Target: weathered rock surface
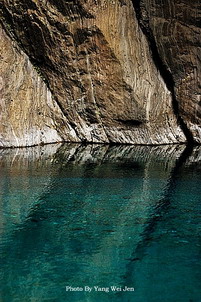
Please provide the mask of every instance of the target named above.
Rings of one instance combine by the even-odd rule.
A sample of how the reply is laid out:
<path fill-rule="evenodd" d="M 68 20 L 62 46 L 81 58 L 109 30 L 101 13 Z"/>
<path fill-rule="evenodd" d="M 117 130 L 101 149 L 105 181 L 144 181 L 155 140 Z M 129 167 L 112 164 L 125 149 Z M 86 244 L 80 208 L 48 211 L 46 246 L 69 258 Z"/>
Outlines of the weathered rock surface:
<path fill-rule="evenodd" d="M 143 31 L 150 41 L 155 57 L 155 61 L 157 65 L 164 77 L 167 85 L 171 87 L 176 101 L 178 104 L 176 110 L 188 129 L 194 141 L 201 144 L 201 63 L 201 4 L 200 0 L 189 1 L 187 0 L 178 0 L 172 1 L 168 0 L 155 0 L 151 1 L 147 0 L 136 1 L 135 8 Z"/>
<path fill-rule="evenodd" d="M 3 26 L 7 34 L 2 30 L 1 49 L 3 48 L 1 65 L 2 89 L 0 103 L 3 108 L 2 112 L 0 133 L 2 146 L 12 146 L 29 145 L 59 141 L 115 142 L 120 143 L 151 144 L 186 142 L 181 121 L 185 120 L 185 127 L 193 133 L 195 140 L 199 142 L 200 129 L 197 122 L 199 120 L 197 96 L 191 100 L 192 88 L 191 81 L 186 87 L 177 85 L 171 90 L 161 72 L 156 64 L 147 35 L 139 25 L 140 20 L 134 4 L 129 0 L 120 1 L 84 0 L 75 1 L 3 0 L 0 4 Z M 178 83 L 182 81 L 181 74 L 175 72 L 173 61 L 171 72 L 179 76 Z M 162 47 L 171 48 L 172 38 Z M 189 121 L 188 108 L 195 113 Z M 175 102 L 179 102 L 179 111 L 175 112 Z M 193 91 L 198 92 L 198 86 L 195 81 Z M 159 30 L 155 33 L 160 42 Z M 194 66 L 198 58 L 194 55 Z M 198 40 L 196 30 L 193 36 Z M 148 0 L 143 6 L 149 6 Z M 153 13 L 149 17 L 151 22 Z M 13 39 L 17 40 L 17 46 Z"/>
<path fill-rule="evenodd" d="M 67 124 L 66 119 L 58 105 L 54 100 L 50 91 L 45 84 L 34 68 L 29 59 L 9 37 L 5 33 L 2 28 L 0 30 L 0 39 L 2 55 L 1 56 L 0 67 L 1 71 L 0 80 L 1 87 L 0 88 L 0 147 L 21 146 L 28 146 L 36 144 L 63 141 L 61 140 L 76 139 L 76 136 L 70 126 Z"/>

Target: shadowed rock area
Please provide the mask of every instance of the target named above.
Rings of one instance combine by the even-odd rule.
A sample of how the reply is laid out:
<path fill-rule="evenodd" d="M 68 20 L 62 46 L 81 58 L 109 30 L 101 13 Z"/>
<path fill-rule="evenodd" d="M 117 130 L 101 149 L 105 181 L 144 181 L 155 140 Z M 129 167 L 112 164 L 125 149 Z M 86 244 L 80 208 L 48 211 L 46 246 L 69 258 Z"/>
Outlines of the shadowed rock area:
<path fill-rule="evenodd" d="M 141 28 L 147 37 L 151 48 L 155 63 L 158 67 L 165 81 L 167 86 L 172 92 L 174 98 L 173 102 L 174 110 L 183 126 L 184 130 L 187 134 L 187 139 L 199 143 L 201 142 L 201 134 L 200 130 L 201 118 L 201 47 L 201 26 L 201 4 L 199 0 L 192 1 L 184 0 L 169 1 L 164 0 L 160 1 L 156 0 L 151 1 L 147 0 L 133 1 Z"/>
<path fill-rule="evenodd" d="M 155 25 L 155 14 L 161 14 L 162 19 L 166 6 L 169 13 L 168 4 L 164 4 L 164 10 L 155 9 L 154 3 L 125 0 L 124 1 L 84 0 L 69 1 L 3 0 L 0 5 L 0 11 L 2 23 L 0 46 L 3 50 L 0 63 L 1 73 L 1 89 L 0 102 L 1 110 L 0 143 L 1 147 L 24 146 L 65 141 L 103 143 L 160 144 L 179 143 L 189 141 L 200 142 L 199 84 L 198 55 L 199 38 L 198 17 L 194 19 L 193 30 L 188 25 L 189 19 L 184 27 L 190 30 L 183 41 L 184 45 L 176 53 L 174 30 L 164 33 L 166 26 Z M 156 49 L 159 58 L 171 76 L 171 81 L 164 75 L 154 55 L 153 44 Z M 177 2 L 171 6 L 180 17 L 183 8 Z M 170 14 L 167 21 L 172 25 L 175 17 Z M 186 67 L 180 73 L 181 59 Z M 191 76 L 196 69 L 197 78 Z M 188 78 L 188 84 L 180 85 Z M 190 67 L 189 56 L 193 62 Z M 199 12 L 199 5 L 194 11 Z"/>

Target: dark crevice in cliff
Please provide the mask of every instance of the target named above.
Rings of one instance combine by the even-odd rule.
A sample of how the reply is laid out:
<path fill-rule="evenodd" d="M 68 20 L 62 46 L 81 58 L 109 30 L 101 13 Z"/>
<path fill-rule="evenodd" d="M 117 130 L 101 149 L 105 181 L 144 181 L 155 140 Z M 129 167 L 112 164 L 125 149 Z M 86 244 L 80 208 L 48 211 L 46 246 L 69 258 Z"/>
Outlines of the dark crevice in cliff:
<path fill-rule="evenodd" d="M 144 8 L 142 12 L 141 0 L 132 0 L 133 5 L 139 25 L 142 31 L 146 37 L 149 45 L 154 63 L 165 83 L 172 96 L 172 103 L 173 111 L 177 119 L 177 123 L 181 128 L 183 132 L 186 137 L 186 139 L 189 144 L 193 144 L 195 143 L 192 132 L 191 131 L 187 126 L 181 115 L 180 116 L 179 104 L 175 94 L 175 89 L 174 91 L 175 83 L 173 77 L 171 73 L 163 62 L 163 61 L 160 56 L 157 46 L 156 41 L 151 28 L 149 24 L 149 21 L 148 14 Z"/>
<path fill-rule="evenodd" d="M 120 122 L 122 124 L 132 127 L 137 127 L 142 125 L 143 123 L 144 125 L 144 122 L 140 120 L 135 120 L 131 119 L 127 120 L 121 119 L 116 119 L 116 121 Z"/>
<path fill-rule="evenodd" d="M 12 17 L 9 11 L 0 3 L 0 14 L 1 20 L 0 18 L 0 23 L 2 27 L 8 35 L 12 40 L 16 41 L 20 48 L 26 53 L 24 48 L 21 42 L 17 36 L 15 31 L 14 28 L 15 28 Z"/>

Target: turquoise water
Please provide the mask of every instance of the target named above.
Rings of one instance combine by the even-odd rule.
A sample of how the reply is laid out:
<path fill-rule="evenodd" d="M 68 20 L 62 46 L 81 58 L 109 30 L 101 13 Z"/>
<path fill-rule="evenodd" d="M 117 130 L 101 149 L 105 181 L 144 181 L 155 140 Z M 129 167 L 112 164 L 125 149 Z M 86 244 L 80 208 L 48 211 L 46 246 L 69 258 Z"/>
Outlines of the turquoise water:
<path fill-rule="evenodd" d="M 143 147 L 131 146 L 110 146 L 92 145 L 84 146 L 67 144 L 63 146 L 58 145 L 11 150 L 0 150 L 0 205 L 1 209 L 0 226 L 0 269 L 0 302 L 41 302 L 45 301 L 58 302 L 70 301 L 83 302 L 104 302 L 108 301 L 137 302 L 201 302 L 201 296 L 201 149 L 197 147 L 191 152 L 186 152 L 184 146 Z"/>

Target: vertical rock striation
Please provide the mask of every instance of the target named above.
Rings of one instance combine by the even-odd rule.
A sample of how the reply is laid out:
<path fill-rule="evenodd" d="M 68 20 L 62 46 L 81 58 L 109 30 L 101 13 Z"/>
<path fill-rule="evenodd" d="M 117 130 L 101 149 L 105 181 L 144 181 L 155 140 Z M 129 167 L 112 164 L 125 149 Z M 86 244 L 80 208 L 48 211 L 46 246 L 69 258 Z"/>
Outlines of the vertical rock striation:
<path fill-rule="evenodd" d="M 2 73 L 3 91 L 0 101 L 1 106 L 4 105 L 4 111 L 10 112 L 8 90 L 12 96 L 14 112 L 22 112 L 18 120 L 15 114 L 10 117 L 9 123 L 4 122 L 5 126 L 0 129 L 1 145 L 6 146 L 33 145 L 41 142 L 46 143 L 58 141 L 65 141 L 105 143 L 157 144 L 186 142 L 182 127 L 181 116 L 186 126 L 198 142 L 199 128 L 195 121 L 192 127 L 187 112 L 189 107 L 195 109 L 195 102 L 183 96 L 185 91 L 188 95 L 190 90 L 182 90 L 181 86 L 177 85 L 171 90 L 156 63 L 153 57 L 149 40 L 140 23 L 135 8 L 131 0 L 118 1 L 90 0 L 62 1 L 51 0 L 47 1 L 31 0 L 2 0 L 0 5 L 3 24 L 6 33 L 2 30 L 1 48 L 4 47 L 3 58 L 1 68 L 6 71 Z M 19 58 L 24 59 L 23 76 L 26 83 L 24 88 L 18 85 L 22 73 L 15 68 L 22 68 L 22 63 L 16 64 Z M 179 113 L 175 111 L 174 100 L 179 102 Z M 141 4 L 148 14 L 148 1 Z M 9 51 L 16 59 L 5 59 Z M 16 69 L 14 77 L 8 72 L 12 69 Z M 149 29 L 153 14 L 150 10 L 149 23 Z M 27 127 L 24 118 L 24 110 L 28 123 Z M 161 49 L 156 41 L 160 56 Z M 176 84 L 176 75 L 172 74 L 173 78 Z M 10 128 L 13 124 L 14 135 Z M 141 24 L 145 22 L 141 15 Z M 197 89 L 196 83 L 194 81 L 194 89 Z M 171 39 L 168 46 L 171 50 Z M 18 48 L 13 40 L 17 40 Z M 37 114 L 37 106 L 41 115 Z M 40 126 L 35 127 L 39 120 Z M 172 72 L 168 65 L 167 70 Z"/>
<path fill-rule="evenodd" d="M 201 22 L 201 5 L 199 0 L 192 1 L 184 0 L 169 1 L 149 0 L 139 0 L 133 2 L 140 25 L 143 31 L 148 38 L 150 45 L 155 56 L 155 62 L 158 61 L 160 70 L 167 84 L 173 92 L 174 96 L 174 102 L 175 112 L 179 117 L 180 123 L 182 123 L 188 139 L 191 142 L 201 143 L 201 63 L 201 30 L 200 26 Z"/>
<path fill-rule="evenodd" d="M 29 59 L 20 49 L 15 42 L 8 37 L 2 28 L 0 28 L 0 41 L 2 53 L 0 63 L 0 71 L 1 69 L 0 79 L 0 147 L 25 146 L 55 142 L 66 140 L 76 140 L 76 136 L 72 128 L 68 125 L 65 117 L 57 104 L 54 100 L 50 91 L 44 82 L 33 67 Z"/>

